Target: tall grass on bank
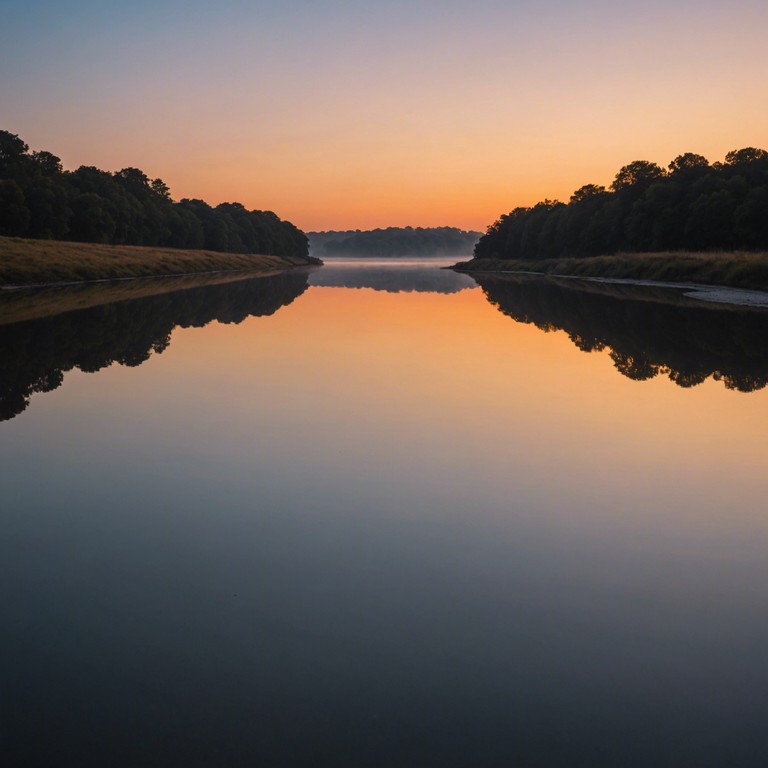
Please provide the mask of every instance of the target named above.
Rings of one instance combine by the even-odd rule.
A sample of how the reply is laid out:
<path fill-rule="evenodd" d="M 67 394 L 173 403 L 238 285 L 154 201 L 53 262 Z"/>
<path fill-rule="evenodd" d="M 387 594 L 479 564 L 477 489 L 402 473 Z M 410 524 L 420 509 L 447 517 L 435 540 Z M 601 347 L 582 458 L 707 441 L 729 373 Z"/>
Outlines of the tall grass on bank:
<path fill-rule="evenodd" d="M 679 282 L 717 285 L 758 290 L 768 290 L 768 253 L 736 252 L 668 252 L 644 254 L 623 254 L 583 258 L 566 258 L 543 260 L 522 260 L 476 259 L 454 265 L 455 270 L 468 272 L 522 272 L 569 276 L 645 280 L 664 282 Z"/>
<path fill-rule="evenodd" d="M 211 251 L 188 251 L 168 248 L 90 244 L 0 237 L 0 286 L 22 286 L 201 273 L 223 271 L 239 271 L 260 272 L 320 262 L 311 258 L 273 256 L 253 254 L 222 253 Z"/>

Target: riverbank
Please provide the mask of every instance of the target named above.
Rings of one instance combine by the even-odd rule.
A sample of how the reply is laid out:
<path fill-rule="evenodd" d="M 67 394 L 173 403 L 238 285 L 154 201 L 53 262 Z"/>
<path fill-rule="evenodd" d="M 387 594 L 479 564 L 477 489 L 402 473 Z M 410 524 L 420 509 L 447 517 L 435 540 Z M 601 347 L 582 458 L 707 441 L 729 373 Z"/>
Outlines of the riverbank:
<path fill-rule="evenodd" d="M 290 272 L 295 273 L 306 271 L 297 267 L 290 269 L 262 270 L 253 272 L 231 271 L 191 274 L 173 277 L 159 277 L 97 281 L 24 288 L 0 291 L 0 326 L 40 319 L 115 303 L 128 302 L 195 289 L 231 285 L 256 278 L 263 280 Z"/>
<path fill-rule="evenodd" d="M 638 280 L 672 283 L 687 283 L 757 290 L 768 290 L 768 253 L 732 252 L 693 253 L 689 251 L 645 254 L 627 254 L 582 258 L 567 258 L 536 261 L 529 260 L 476 259 L 456 264 L 451 268 L 463 272 L 498 272 L 533 273 L 560 276 Z"/>
<path fill-rule="evenodd" d="M 323 263 L 314 257 L 299 258 L 254 254 L 223 253 L 212 251 L 132 246 L 124 246 L 0 237 L 0 287 L 5 288 L 78 283 L 96 281 L 237 271 L 257 273 Z"/>

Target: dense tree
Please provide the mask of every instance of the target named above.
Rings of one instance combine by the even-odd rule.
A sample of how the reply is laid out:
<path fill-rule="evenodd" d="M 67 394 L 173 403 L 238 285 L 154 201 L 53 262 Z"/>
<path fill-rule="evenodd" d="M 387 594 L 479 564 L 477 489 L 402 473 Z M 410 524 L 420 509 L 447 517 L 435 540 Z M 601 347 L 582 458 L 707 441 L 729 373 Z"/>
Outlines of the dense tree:
<path fill-rule="evenodd" d="M 55 179 L 41 178 L 24 184 L 24 191 L 26 203 L 30 211 L 30 220 L 28 229 L 25 234 L 30 237 L 49 239 L 64 239 L 68 236 L 73 215 L 73 211 L 69 203 L 72 194 L 63 193 L 60 185 L 56 184 Z"/>
<path fill-rule="evenodd" d="M 16 180 L 0 180 L 0 235 L 22 235 L 26 232 L 30 218 L 30 211 L 26 204 L 24 193 Z"/>
<path fill-rule="evenodd" d="M 63 172 L 63 167 L 60 158 L 47 151 L 37 151 L 30 154 L 31 164 L 31 168 L 40 175 L 47 176 L 54 176 Z"/>
<path fill-rule="evenodd" d="M 724 163 L 711 164 L 703 156 L 693 153 L 680 154 L 669 165 L 669 173 L 649 161 L 636 161 L 621 168 L 608 191 L 603 186 L 588 184 L 575 191 L 567 205 L 546 200 L 530 208 L 517 208 L 499 218 L 480 239 L 475 248 L 475 258 L 530 259 L 585 257 L 624 251 L 647 252 L 665 250 L 768 249 L 768 151 L 749 147 L 727 153 Z"/>
<path fill-rule="evenodd" d="M 587 184 L 578 189 L 571 195 L 570 200 L 571 203 L 576 203 L 580 202 L 603 195 L 606 191 L 605 187 L 601 185 Z"/>
<path fill-rule="evenodd" d="M 0 178 L 11 178 L 16 179 L 26 174 L 29 146 L 16 135 L 4 130 L 0 130 Z"/>
<path fill-rule="evenodd" d="M 112 239 L 116 228 L 115 222 L 101 197 L 93 193 L 85 193 L 75 197 L 72 202 L 73 215 L 70 224 L 72 238 L 79 242 L 109 243 Z"/>
<path fill-rule="evenodd" d="M 162 198 L 167 200 L 171 200 L 170 189 L 161 179 L 157 178 L 151 182 L 150 187 L 155 194 Z"/>
<path fill-rule="evenodd" d="M 694 169 L 709 168 L 709 162 L 705 157 L 691 152 L 678 156 L 668 165 L 669 170 L 672 174 L 690 171 Z"/>
<path fill-rule="evenodd" d="M 614 192 L 617 192 L 635 187 L 647 185 L 663 177 L 665 173 L 663 169 L 655 163 L 641 160 L 635 161 L 621 168 L 612 183 L 611 188 Z"/>
<path fill-rule="evenodd" d="M 27 144 L 16 135 L 6 131 L 0 131 L 0 234 L 90 242 L 199 249 L 244 253 L 258 253 L 302 257 L 308 254 L 307 236 L 289 222 L 283 221 L 272 212 L 250 211 L 238 203 L 225 203 L 214 208 L 199 200 L 173 201 L 167 184 L 158 178 L 152 180 L 140 169 L 128 167 L 112 173 L 84 165 L 72 172 L 64 171 L 59 157 L 47 151 L 30 152 Z"/>
<path fill-rule="evenodd" d="M 742 243 L 749 248 L 758 248 L 768 243 L 768 185 L 752 188 L 736 210 L 734 216 L 735 240 Z"/>
<path fill-rule="evenodd" d="M 768 158 L 768 151 L 751 147 L 731 151 L 726 154 L 725 161 L 726 165 L 741 165 L 751 163 Z"/>
<path fill-rule="evenodd" d="M 413 227 L 391 227 L 367 231 L 323 232 L 308 233 L 313 250 L 321 255 L 371 256 L 385 257 L 411 255 L 427 256 L 436 255 L 461 255 L 470 253 L 481 233 L 462 230 L 454 227 L 433 227 L 429 228 Z"/>

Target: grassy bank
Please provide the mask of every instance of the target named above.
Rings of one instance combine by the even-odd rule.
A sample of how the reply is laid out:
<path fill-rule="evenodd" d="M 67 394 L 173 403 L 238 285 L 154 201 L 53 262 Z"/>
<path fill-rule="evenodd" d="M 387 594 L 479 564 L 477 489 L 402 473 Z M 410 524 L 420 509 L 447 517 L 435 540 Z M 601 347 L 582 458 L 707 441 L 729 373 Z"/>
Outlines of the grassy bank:
<path fill-rule="evenodd" d="M 7 287 L 188 274 L 227 271 L 246 271 L 255 273 L 320 262 L 312 257 L 303 258 L 183 250 L 166 248 L 88 244 L 0 237 L 0 286 Z"/>
<path fill-rule="evenodd" d="M 664 282 L 683 282 L 725 286 L 758 290 L 768 290 L 768 253 L 729 252 L 696 253 L 686 252 L 670 252 L 646 254 L 621 254 L 577 259 L 570 258 L 534 261 L 487 259 L 475 259 L 455 265 L 454 269 L 467 272 L 530 272 L 553 275 L 650 280 Z"/>

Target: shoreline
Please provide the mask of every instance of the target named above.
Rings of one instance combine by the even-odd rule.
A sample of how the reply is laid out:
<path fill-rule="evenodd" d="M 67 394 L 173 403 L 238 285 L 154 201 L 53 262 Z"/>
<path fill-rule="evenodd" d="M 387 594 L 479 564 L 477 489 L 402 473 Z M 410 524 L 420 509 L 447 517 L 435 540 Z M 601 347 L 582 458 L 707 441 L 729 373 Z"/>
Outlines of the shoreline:
<path fill-rule="evenodd" d="M 686 282 L 672 282 L 643 279 L 596 277 L 524 271 L 498 270 L 475 270 L 471 271 L 455 270 L 467 274 L 516 275 L 539 278 L 561 279 L 611 285 L 625 285 L 637 287 L 660 288 L 680 291 L 684 296 L 701 302 L 768 309 L 768 290 L 759 290 Z"/>
<path fill-rule="evenodd" d="M 72 281 L 61 281 L 21 284 L 0 284 L 0 294 L 4 291 L 11 293 L 28 290 L 65 288 L 72 287 L 140 281 L 165 280 L 169 279 L 235 275 L 258 277 L 263 277 L 294 270 L 318 266 L 320 265 L 309 263 L 302 263 L 290 264 L 286 263 L 283 267 L 277 266 L 265 269 L 255 268 L 245 268 L 153 274 L 135 276 L 97 278 Z"/>
<path fill-rule="evenodd" d="M 758 253 L 703 254 L 680 253 L 676 254 L 624 254 L 579 259 L 575 258 L 529 262 L 482 259 L 458 263 L 449 268 L 467 274 L 502 274 L 575 280 L 587 282 L 673 289 L 682 292 L 684 296 L 707 303 L 736 305 L 757 308 L 768 308 L 768 255 Z"/>
<path fill-rule="evenodd" d="M 69 312 L 85 310 L 98 306 L 142 299 L 194 289 L 231 285 L 254 280 L 261 280 L 311 271 L 312 267 L 304 267 L 300 265 L 292 268 L 256 271 L 225 271 L 206 273 L 192 273 L 175 276 L 95 281 L 32 287 L 28 286 L 0 293 L 0 327 L 14 323 L 35 320 Z"/>
<path fill-rule="evenodd" d="M 0 237 L 0 291 L 14 291 L 29 288 L 48 288 L 152 278 L 167 278 L 224 273 L 257 273 L 321 265 L 322 261 L 312 256 L 284 256 L 261 254 L 249 254 L 153 247 L 101 244 Z"/>

